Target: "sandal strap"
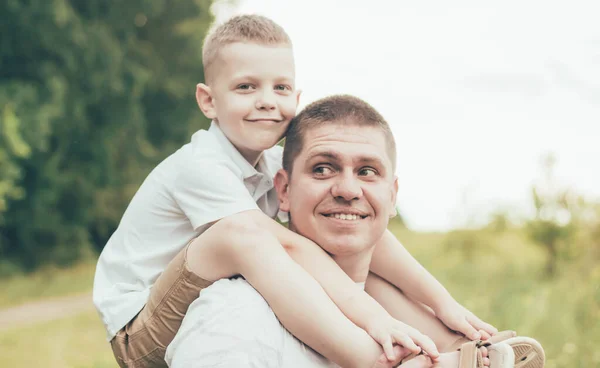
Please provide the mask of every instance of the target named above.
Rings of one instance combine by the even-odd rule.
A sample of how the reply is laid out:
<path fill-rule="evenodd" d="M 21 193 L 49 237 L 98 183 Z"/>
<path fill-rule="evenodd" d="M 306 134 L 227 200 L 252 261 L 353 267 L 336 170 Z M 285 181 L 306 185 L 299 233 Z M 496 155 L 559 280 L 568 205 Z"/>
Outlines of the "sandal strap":
<path fill-rule="evenodd" d="M 504 341 L 510 338 L 517 336 L 516 332 L 511 330 L 505 330 L 499 332 L 487 340 L 483 340 L 487 343 L 493 344 Z M 445 352 L 450 352 L 460 350 L 460 347 L 464 344 L 473 341 L 463 336 L 455 341 L 443 350 Z M 486 345 L 481 345 L 484 346 Z"/>
<path fill-rule="evenodd" d="M 496 334 L 489 339 L 486 341 L 488 341 L 492 344 L 498 343 L 517 336 L 517 332 L 510 330 L 504 330 L 506 331 L 501 331 Z"/>
<path fill-rule="evenodd" d="M 470 342 L 463 344 L 460 349 L 459 368 L 479 368 L 483 367 L 483 359 L 479 347 L 483 346 L 481 341 L 470 341 Z"/>

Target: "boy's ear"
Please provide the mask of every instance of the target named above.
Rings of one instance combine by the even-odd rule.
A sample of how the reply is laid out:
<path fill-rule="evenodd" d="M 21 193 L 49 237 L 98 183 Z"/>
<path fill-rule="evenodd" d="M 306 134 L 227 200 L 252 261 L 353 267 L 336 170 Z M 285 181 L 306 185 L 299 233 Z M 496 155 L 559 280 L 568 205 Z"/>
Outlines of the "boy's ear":
<path fill-rule="evenodd" d="M 399 177 L 395 176 L 391 195 L 392 207 L 391 206 L 389 217 L 392 218 L 396 216 L 397 215 L 396 204 L 398 188 L 398 178 Z"/>
<path fill-rule="evenodd" d="M 210 87 L 202 83 L 198 83 L 196 87 L 196 97 L 197 103 L 200 109 L 203 113 L 208 119 L 216 119 L 216 110 L 214 105 L 214 101 Z"/>
<path fill-rule="evenodd" d="M 302 92 L 302 90 L 297 90 L 297 94 L 296 99 L 297 105 L 298 105 L 300 101 L 300 97 Z"/>
<path fill-rule="evenodd" d="M 284 212 L 290 212 L 289 193 L 289 178 L 288 174 L 284 169 L 280 169 L 276 174 L 274 180 L 274 184 L 279 200 L 280 210 Z"/>

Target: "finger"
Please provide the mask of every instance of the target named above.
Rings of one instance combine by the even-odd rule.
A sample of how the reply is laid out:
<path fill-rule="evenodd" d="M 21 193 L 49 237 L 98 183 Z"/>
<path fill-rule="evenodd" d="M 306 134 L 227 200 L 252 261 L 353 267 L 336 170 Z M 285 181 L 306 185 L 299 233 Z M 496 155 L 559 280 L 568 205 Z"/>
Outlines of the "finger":
<path fill-rule="evenodd" d="M 439 357 L 439 352 L 434 342 L 427 336 L 417 332 L 409 336 L 416 344 L 422 348 L 424 352 L 428 354 L 433 360 L 437 360 Z"/>
<path fill-rule="evenodd" d="M 458 327 L 458 331 L 462 333 L 467 337 L 472 340 L 477 340 L 481 338 L 481 336 L 479 332 L 465 319 L 461 321 L 460 321 L 457 327 Z"/>
<path fill-rule="evenodd" d="M 409 350 L 412 354 L 413 353 L 417 354 L 421 352 L 421 348 L 405 333 L 400 331 L 396 331 L 393 335 L 394 341 L 398 344 Z"/>
<path fill-rule="evenodd" d="M 398 345 L 394 345 L 394 351 L 396 358 L 393 362 L 394 366 L 398 364 L 405 358 L 412 353 L 407 349 L 402 346 Z"/>
<path fill-rule="evenodd" d="M 487 332 L 485 330 L 481 330 L 480 328 L 479 332 L 481 336 L 481 340 L 487 340 L 491 338 L 491 335 Z"/>
<path fill-rule="evenodd" d="M 389 335 L 381 342 L 382 346 L 385 354 L 388 360 L 392 361 L 395 360 L 395 355 L 393 347 L 392 340 Z"/>
<path fill-rule="evenodd" d="M 483 358 L 482 360 L 484 365 L 489 367 L 490 365 L 490 359 L 486 357 L 487 358 Z"/>
<path fill-rule="evenodd" d="M 467 321 L 475 328 L 479 330 L 483 330 L 487 332 L 488 334 L 493 335 L 499 332 L 498 331 L 494 326 L 483 321 L 476 316 L 474 315 L 470 315 L 472 316 L 467 316 Z"/>

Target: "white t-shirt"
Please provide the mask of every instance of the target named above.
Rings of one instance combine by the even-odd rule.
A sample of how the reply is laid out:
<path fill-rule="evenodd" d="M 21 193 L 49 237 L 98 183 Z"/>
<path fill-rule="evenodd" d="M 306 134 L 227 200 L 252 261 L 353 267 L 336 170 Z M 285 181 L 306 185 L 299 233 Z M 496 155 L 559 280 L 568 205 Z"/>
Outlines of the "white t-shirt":
<path fill-rule="evenodd" d="M 306 346 L 283 327 L 263 297 L 243 278 L 220 280 L 203 290 L 199 298 L 192 303 L 185 316 L 182 324 L 174 339 L 168 347 L 165 359 L 171 368 L 217 367 L 228 368 L 332 368 L 337 366 Z"/>
<path fill-rule="evenodd" d="M 148 300 L 150 289 L 167 265 L 188 242 L 202 233 L 210 223 L 233 214 L 248 210 L 259 209 L 272 218 L 278 213 L 278 199 L 273 187 L 273 176 L 281 167 L 283 148 L 276 146 L 264 152 L 256 168 L 249 164 L 220 130 L 217 124 L 213 123 L 208 131 L 200 130 L 193 135 L 191 141 L 159 164 L 147 177 L 129 204 L 117 229 L 111 237 L 100 255 L 94 280 L 93 301 L 106 327 L 109 340 L 139 312 Z"/>

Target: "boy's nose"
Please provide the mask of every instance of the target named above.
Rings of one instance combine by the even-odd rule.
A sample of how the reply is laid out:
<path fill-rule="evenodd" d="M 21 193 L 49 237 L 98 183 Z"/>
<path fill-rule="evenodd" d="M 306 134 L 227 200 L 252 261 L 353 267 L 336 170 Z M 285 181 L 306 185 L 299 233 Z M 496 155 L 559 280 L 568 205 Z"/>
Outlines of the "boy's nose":
<path fill-rule="evenodd" d="M 275 99 L 272 93 L 266 92 L 264 92 L 258 97 L 256 102 L 255 107 L 260 110 L 271 110 L 275 109 L 276 105 L 275 103 Z"/>

